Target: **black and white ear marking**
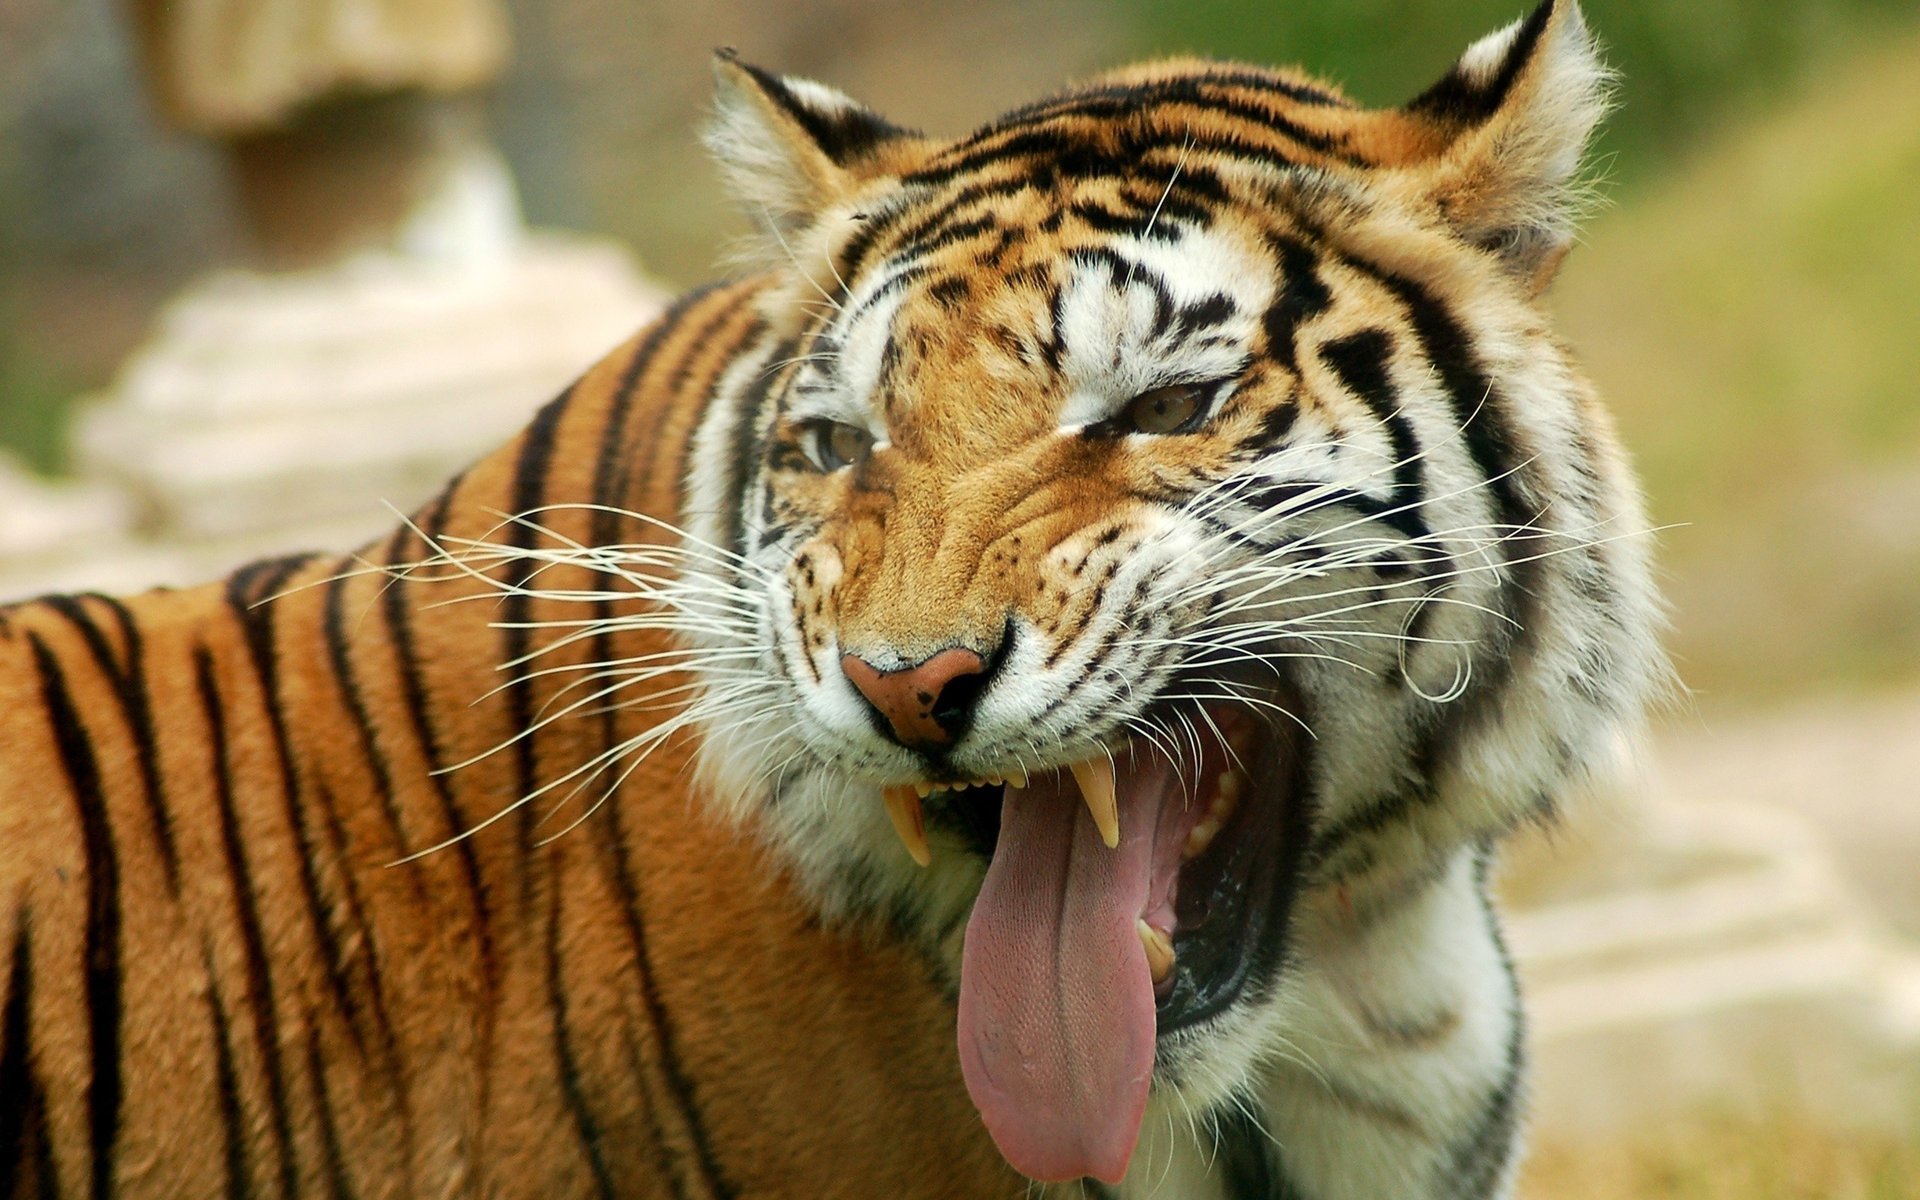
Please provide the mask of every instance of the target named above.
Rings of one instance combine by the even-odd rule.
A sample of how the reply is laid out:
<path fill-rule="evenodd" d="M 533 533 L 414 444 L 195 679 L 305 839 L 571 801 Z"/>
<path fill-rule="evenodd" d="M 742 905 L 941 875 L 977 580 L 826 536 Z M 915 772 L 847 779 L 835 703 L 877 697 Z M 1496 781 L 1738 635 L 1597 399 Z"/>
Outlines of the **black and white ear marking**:
<path fill-rule="evenodd" d="M 1440 125 L 1452 135 L 1449 146 L 1428 169 L 1433 172 L 1430 195 L 1446 219 L 1472 241 L 1497 252 L 1510 270 L 1536 291 L 1547 286 L 1572 240 L 1585 198 L 1579 177 L 1582 156 L 1593 131 L 1609 108 L 1612 72 L 1605 66 L 1575 0 L 1546 0 L 1527 17 L 1473 43 L 1443 79 L 1406 106 L 1407 113 Z"/>
<path fill-rule="evenodd" d="M 779 232 L 798 227 L 870 174 L 881 151 L 895 141 L 918 136 L 889 122 L 836 89 L 803 78 L 778 76 L 738 60 L 730 48 L 716 52 L 716 110 L 703 138 L 721 166 L 730 190 L 757 220 L 769 223 Z"/>

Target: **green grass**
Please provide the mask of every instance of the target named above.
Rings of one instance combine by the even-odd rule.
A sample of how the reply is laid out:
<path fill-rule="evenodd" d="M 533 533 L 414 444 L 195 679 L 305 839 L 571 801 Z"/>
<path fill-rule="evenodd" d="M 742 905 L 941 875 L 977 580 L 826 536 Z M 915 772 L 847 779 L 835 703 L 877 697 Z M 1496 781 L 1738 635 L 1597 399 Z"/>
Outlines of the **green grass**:
<path fill-rule="evenodd" d="M 68 459 L 67 441 L 77 384 L 63 371 L 35 354 L 24 339 L 9 336 L 10 325 L 0 324 L 0 453 L 9 452 L 42 474 L 57 474 L 66 468 Z"/>
<path fill-rule="evenodd" d="M 1920 1150 L 1894 1139 L 1870 1134 L 1844 1133 L 1785 1116 L 1767 1122 L 1701 1117 L 1664 1130 L 1608 1143 L 1541 1145 L 1533 1151 L 1522 1173 L 1518 1200 L 1907 1200 L 1920 1195 Z"/>
<path fill-rule="evenodd" d="M 1602 153 L 1619 155 L 1618 174 L 1640 180 L 1661 168 L 1670 153 L 1698 143 L 1727 105 L 1778 96 L 1785 89 L 1824 77 L 1835 48 L 1911 15 L 1911 0 L 1706 0 L 1587 0 L 1583 8 L 1609 62 L 1622 76 L 1624 106 L 1602 133 Z M 1536 0 L 1317 0 L 1280 4 L 1267 0 L 1122 0 L 1137 29 L 1135 43 L 1144 54 L 1183 50 L 1254 61 L 1297 64 L 1340 83 L 1365 104 L 1401 104 L 1440 76 L 1471 41 L 1525 15 Z"/>
<path fill-rule="evenodd" d="M 1554 298 L 1565 328 L 1613 403 L 1646 478 L 1656 521 L 1685 524 L 1662 538 L 1677 622 L 1673 644 L 1683 673 L 1707 705 L 1914 677 L 1920 670 L 1920 208 L 1920 29 L 1834 67 L 1826 83 L 1787 110 L 1730 132 L 1714 149 L 1597 222 L 1587 245 L 1577 251 Z"/>

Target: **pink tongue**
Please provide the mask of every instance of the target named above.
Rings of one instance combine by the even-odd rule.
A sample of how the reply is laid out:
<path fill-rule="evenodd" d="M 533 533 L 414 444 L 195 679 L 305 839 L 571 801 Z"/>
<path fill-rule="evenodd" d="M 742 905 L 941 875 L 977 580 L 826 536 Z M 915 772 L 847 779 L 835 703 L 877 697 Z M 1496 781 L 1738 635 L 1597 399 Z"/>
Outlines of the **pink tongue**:
<path fill-rule="evenodd" d="M 1168 891 L 1178 855 L 1155 854 L 1161 788 L 1122 773 L 1119 801 L 1122 838 L 1117 850 L 1103 845 L 1077 789 L 1063 773 L 1005 793 L 998 844 L 965 934 L 958 1016 L 960 1061 L 969 1092 L 1001 1152 L 1016 1169 L 1039 1181 L 1063 1181 L 1089 1176 L 1112 1184 L 1122 1180 L 1137 1140 L 1155 1060 L 1155 996 L 1136 922 L 1150 908 L 1150 895 Z"/>

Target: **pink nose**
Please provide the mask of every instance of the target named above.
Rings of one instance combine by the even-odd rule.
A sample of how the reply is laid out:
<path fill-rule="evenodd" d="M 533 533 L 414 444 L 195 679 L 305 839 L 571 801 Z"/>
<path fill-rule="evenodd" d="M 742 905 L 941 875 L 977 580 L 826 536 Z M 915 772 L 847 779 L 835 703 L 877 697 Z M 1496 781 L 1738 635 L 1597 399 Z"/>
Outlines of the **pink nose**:
<path fill-rule="evenodd" d="M 896 740 L 914 748 L 949 745 L 963 730 L 979 688 L 960 681 L 985 674 L 985 664 L 980 655 L 965 649 L 950 647 L 915 665 L 892 671 L 880 671 L 853 653 L 842 655 L 843 673 L 888 723 Z"/>

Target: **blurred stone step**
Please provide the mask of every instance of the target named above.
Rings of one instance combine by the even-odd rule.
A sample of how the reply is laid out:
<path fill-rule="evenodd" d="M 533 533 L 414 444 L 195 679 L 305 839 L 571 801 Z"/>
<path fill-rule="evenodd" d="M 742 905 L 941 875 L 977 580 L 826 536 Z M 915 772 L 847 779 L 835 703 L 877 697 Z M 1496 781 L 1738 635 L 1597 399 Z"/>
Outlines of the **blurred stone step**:
<path fill-rule="evenodd" d="M 1535 1068 L 1534 1123 L 1555 1141 L 1602 1140 L 1706 1111 L 1735 1111 L 1758 1119 L 1797 1110 L 1844 1128 L 1910 1129 L 1920 1097 L 1920 953 L 1888 930 L 1837 871 L 1812 830 L 1791 814 L 1761 806 L 1714 802 L 1649 810 L 1626 847 L 1617 836 L 1606 848 L 1616 871 L 1632 872 L 1637 862 L 1651 877 L 1639 883 L 1620 877 L 1599 894 L 1583 889 L 1570 898 L 1537 897 L 1509 921 L 1510 942 L 1525 982 Z"/>
<path fill-rule="evenodd" d="M 665 298 L 616 247 L 562 235 L 502 235 L 489 254 L 458 259 L 373 252 L 329 268 L 277 275 L 226 272 L 196 284 L 171 305 L 111 391 L 95 400 L 81 427 L 77 457 L 85 474 L 123 490 L 146 537 L 209 545 L 279 533 L 286 548 L 309 547 L 316 525 L 353 531 L 347 545 L 392 524 L 388 504 L 405 511 L 428 499 L 448 477 L 516 434 L 540 406 L 661 310 Z"/>

